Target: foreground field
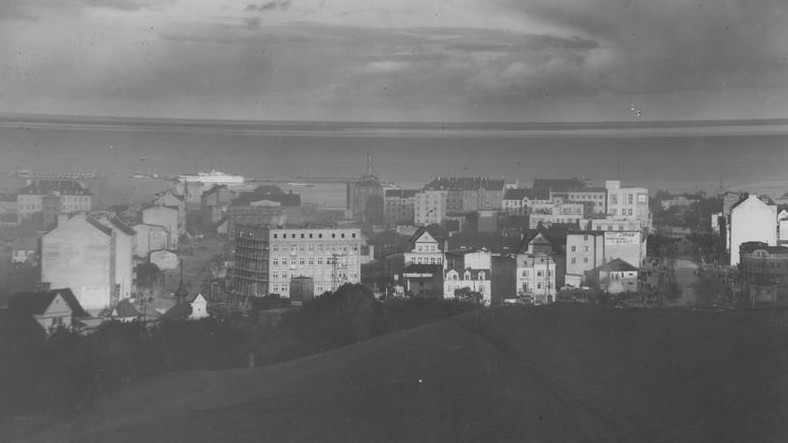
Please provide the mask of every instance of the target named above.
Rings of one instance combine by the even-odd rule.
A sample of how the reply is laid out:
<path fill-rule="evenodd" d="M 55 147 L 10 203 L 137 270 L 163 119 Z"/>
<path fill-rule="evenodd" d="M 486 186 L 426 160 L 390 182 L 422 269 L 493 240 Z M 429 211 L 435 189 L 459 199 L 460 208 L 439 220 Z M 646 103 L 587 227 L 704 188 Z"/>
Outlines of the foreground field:
<path fill-rule="evenodd" d="M 68 427 L 56 429 L 32 441 L 362 441 L 688 441 L 788 441 L 788 314 L 764 312 L 706 312 L 682 310 L 604 310 L 588 307 L 550 307 L 541 309 L 513 308 L 481 314 L 467 314 L 450 320 L 397 333 L 330 352 L 267 367 L 216 372 L 204 371 L 173 373 L 133 384 L 109 399 Z"/>

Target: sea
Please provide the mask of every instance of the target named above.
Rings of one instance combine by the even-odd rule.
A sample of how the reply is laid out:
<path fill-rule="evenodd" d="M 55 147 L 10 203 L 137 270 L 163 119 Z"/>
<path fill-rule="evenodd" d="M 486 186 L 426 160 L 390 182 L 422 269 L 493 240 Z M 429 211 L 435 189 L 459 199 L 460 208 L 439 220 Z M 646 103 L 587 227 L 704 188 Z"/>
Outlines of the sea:
<path fill-rule="evenodd" d="M 410 123 L 282 122 L 128 119 L 63 116 L 0 115 L 0 173 L 11 174 L 20 168 L 41 172 L 95 173 L 115 186 L 102 203 L 133 203 L 164 184 L 154 181 L 128 180 L 132 174 L 186 174 L 213 169 L 284 184 L 305 195 L 304 202 L 342 208 L 346 190 L 341 183 L 304 186 L 302 182 L 323 179 L 353 179 L 367 172 L 367 153 L 371 154 L 373 171 L 381 180 L 405 188 L 419 188 L 435 176 L 476 176 L 503 177 L 528 187 L 534 178 L 587 177 L 593 185 L 603 185 L 606 179 L 621 179 L 624 185 L 680 192 L 743 190 L 779 196 L 788 191 L 788 121 L 572 123 Z M 0 182 L 1 192 L 12 192 L 19 182 L 5 179 Z"/>

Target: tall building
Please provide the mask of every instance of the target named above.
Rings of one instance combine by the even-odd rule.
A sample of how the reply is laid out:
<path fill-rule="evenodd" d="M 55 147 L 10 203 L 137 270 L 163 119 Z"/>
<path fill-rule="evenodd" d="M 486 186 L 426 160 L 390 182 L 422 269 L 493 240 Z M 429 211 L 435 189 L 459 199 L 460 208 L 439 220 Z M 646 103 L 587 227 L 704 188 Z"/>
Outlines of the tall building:
<path fill-rule="evenodd" d="M 228 274 L 228 288 L 240 294 L 251 296 L 262 296 L 275 293 L 282 295 L 290 294 L 291 279 L 295 277 L 310 277 L 314 283 L 314 290 L 318 294 L 335 289 L 345 283 L 357 283 L 361 281 L 361 256 L 362 237 L 359 229 L 324 229 L 316 228 L 300 229 L 238 226 L 234 239 L 234 263 Z"/>
<path fill-rule="evenodd" d="M 168 248 L 175 250 L 178 248 L 179 234 L 179 211 L 177 207 L 173 206 L 150 206 L 142 210 L 142 222 L 146 224 L 162 226 L 166 229 L 168 236 Z"/>
<path fill-rule="evenodd" d="M 607 210 L 608 218 L 612 220 L 637 220 L 641 221 L 641 226 L 645 228 L 650 228 L 650 219 L 649 200 L 648 189 L 644 188 L 622 188 L 620 180 L 606 180 L 607 198 Z"/>
<path fill-rule="evenodd" d="M 348 194 L 347 198 L 348 208 L 354 220 L 360 221 L 371 224 L 381 224 L 385 221 L 384 210 L 384 190 L 373 170 L 372 157 L 371 153 L 367 153 L 367 170 L 365 175 L 357 182 L 348 184 Z"/>
<path fill-rule="evenodd" d="M 386 223 L 393 225 L 411 225 L 415 223 L 415 206 L 417 190 L 395 189 L 386 189 L 384 192 L 384 214 Z"/>
<path fill-rule="evenodd" d="M 84 308 L 91 313 L 97 313 L 112 306 L 121 299 L 129 297 L 132 289 L 133 279 L 132 270 L 128 265 L 131 261 L 132 248 L 127 227 L 120 227 L 114 220 L 106 225 L 85 213 L 79 213 L 69 218 L 62 215 L 58 221 L 58 226 L 42 236 L 41 243 L 41 281 L 53 288 L 70 288 Z"/>
<path fill-rule="evenodd" d="M 516 268 L 517 290 L 518 295 L 528 303 L 541 304 L 553 302 L 558 291 L 563 284 L 563 274 L 565 262 L 559 246 L 555 244 L 542 229 L 524 240 L 516 257 Z"/>
<path fill-rule="evenodd" d="M 28 219 L 37 214 L 42 214 L 44 210 L 44 196 L 56 197 L 57 202 L 56 206 L 60 213 L 70 213 L 84 211 L 88 211 L 92 209 L 91 199 L 92 193 L 75 180 L 34 180 L 17 192 L 17 221 L 21 223 L 24 219 Z M 47 206 L 51 210 L 53 205 L 51 204 Z M 50 198 L 50 203 L 54 199 Z"/>
<path fill-rule="evenodd" d="M 449 191 L 445 190 L 424 190 L 415 195 L 414 221 L 417 226 L 426 226 L 432 224 L 439 224 L 448 216 L 448 201 Z"/>
<path fill-rule="evenodd" d="M 764 201 L 755 194 L 751 194 L 745 199 L 731 208 L 730 225 L 730 266 L 737 266 L 740 261 L 740 248 L 743 243 L 750 242 L 761 242 L 769 246 L 777 246 L 777 227 L 778 223 L 777 212 L 777 206 L 769 201 Z"/>
<path fill-rule="evenodd" d="M 474 212 L 482 210 L 501 210 L 505 189 L 505 179 L 482 177 L 437 177 L 425 186 L 424 191 L 447 191 L 447 205 L 446 210 L 448 214 L 452 214 Z"/>

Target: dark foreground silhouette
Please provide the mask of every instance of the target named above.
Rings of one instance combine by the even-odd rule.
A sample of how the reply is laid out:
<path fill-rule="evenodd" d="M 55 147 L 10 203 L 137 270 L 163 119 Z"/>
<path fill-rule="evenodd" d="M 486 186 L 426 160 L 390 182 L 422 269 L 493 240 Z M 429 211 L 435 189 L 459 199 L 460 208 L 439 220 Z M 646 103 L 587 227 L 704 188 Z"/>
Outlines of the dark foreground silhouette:
<path fill-rule="evenodd" d="M 509 308 L 468 313 L 445 321 L 402 331 L 324 353 L 261 368 L 170 373 L 134 383 L 98 404 L 69 426 L 56 428 L 29 441 L 131 442 L 144 441 L 461 441 L 788 441 L 788 314 L 775 312 L 731 312 L 611 309 L 555 306 L 544 308 Z"/>

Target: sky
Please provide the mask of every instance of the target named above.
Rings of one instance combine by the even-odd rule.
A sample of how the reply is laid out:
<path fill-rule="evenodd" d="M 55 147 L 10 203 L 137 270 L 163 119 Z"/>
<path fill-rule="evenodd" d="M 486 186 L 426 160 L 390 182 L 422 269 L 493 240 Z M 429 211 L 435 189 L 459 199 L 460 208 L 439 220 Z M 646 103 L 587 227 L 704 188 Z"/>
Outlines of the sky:
<path fill-rule="evenodd" d="M 557 122 L 666 121 L 670 120 L 788 119 L 788 1 L 771 0 L 294 0 L 0 0 L 0 112 L 94 116 L 231 119 L 251 120 Z"/>

